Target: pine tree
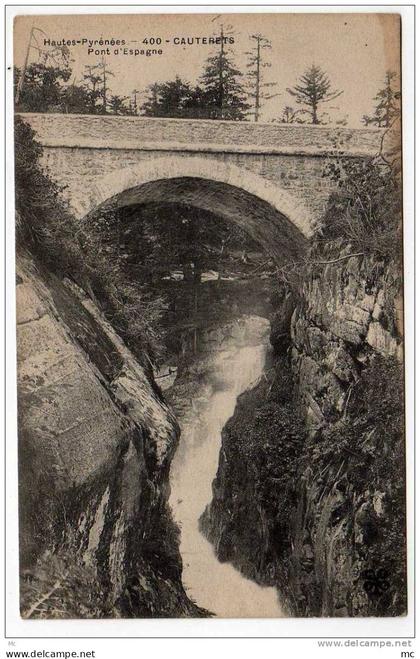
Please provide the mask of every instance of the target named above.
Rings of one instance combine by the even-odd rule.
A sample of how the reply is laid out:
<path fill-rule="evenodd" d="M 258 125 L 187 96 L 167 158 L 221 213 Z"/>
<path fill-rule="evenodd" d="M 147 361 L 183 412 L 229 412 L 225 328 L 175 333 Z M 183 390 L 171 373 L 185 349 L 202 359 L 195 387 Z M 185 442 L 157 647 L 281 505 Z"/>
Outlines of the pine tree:
<path fill-rule="evenodd" d="M 118 95 L 111 95 L 108 105 L 110 113 L 117 115 L 131 115 L 135 113 L 129 104 L 127 107 L 126 102 L 130 98 L 127 96 L 122 97 Z"/>
<path fill-rule="evenodd" d="M 208 58 L 203 72 L 199 81 L 203 89 L 203 100 L 206 118 L 228 120 L 244 120 L 250 107 L 246 100 L 246 92 L 242 80 L 242 74 L 234 65 L 231 54 L 225 43 L 226 36 L 222 25 L 220 33 L 220 48 L 218 52 Z"/>
<path fill-rule="evenodd" d="M 400 114 L 400 100 L 401 96 L 399 87 L 397 74 L 391 71 L 387 71 L 385 76 L 384 87 L 378 91 L 374 99 L 377 103 L 375 107 L 373 116 L 364 115 L 362 120 L 365 125 L 373 124 L 379 127 L 383 127 L 387 128 L 391 126 L 394 121 Z"/>
<path fill-rule="evenodd" d="M 167 81 L 163 83 L 155 83 L 148 88 L 149 93 L 149 97 L 143 105 L 142 110 L 146 116 L 165 117 L 178 117 L 189 116 L 185 109 L 192 93 L 190 85 L 182 80 L 178 75 L 173 81 Z"/>
<path fill-rule="evenodd" d="M 138 113 L 137 96 L 140 92 L 141 91 L 135 88 L 131 92 L 133 96 L 132 98 L 132 102 L 130 99 L 130 106 L 132 110 L 132 115 L 137 115 Z"/>
<path fill-rule="evenodd" d="M 204 119 L 209 118 L 208 111 L 206 104 L 206 95 L 203 89 L 197 84 L 191 91 L 189 95 L 184 104 L 183 116 L 190 118 Z"/>
<path fill-rule="evenodd" d="M 99 108 L 97 102 L 101 95 L 100 87 L 99 87 L 101 80 L 101 76 L 96 72 L 97 66 L 85 65 L 85 72 L 83 75 L 84 85 L 88 93 L 88 108 L 89 113 L 97 114 Z"/>
<path fill-rule="evenodd" d="M 249 95 L 253 100 L 254 110 L 253 108 L 254 119 L 255 123 L 259 121 L 261 106 L 263 101 L 273 98 L 280 94 L 268 94 L 268 88 L 273 87 L 277 84 L 273 82 L 265 82 L 263 78 L 263 69 L 271 67 L 271 63 L 266 61 L 263 56 L 265 50 L 271 49 L 271 42 L 262 35 L 258 33 L 249 36 L 254 41 L 255 45 L 252 50 L 247 52 L 248 58 L 247 68 L 250 70 L 247 75 L 250 87 Z"/>
<path fill-rule="evenodd" d="M 147 99 L 141 108 L 145 116 L 161 116 L 158 114 L 159 102 L 159 96 L 160 86 L 157 82 L 148 87 L 146 91 L 149 94 Z"/>
<path fill-rule="evenodd" d="M 107 68 L 106 62 L 103 56 L 101 60 L 96 66 L 100 74 L 102 85 L 101 93 L 102 101 L 102 108 L 101 112 L 104 114 L 107 114 L 108 99 L 107 95 L 108 91 L 110 91 L 107 85 L 107 80 L 109 76 L 114 76 L 111 70 Z"/>
<path fill-rule="evenodd" d="M 287 89 L 288 93 L 295 97 L 297 103 L 307 106 L 309 109 L 303 111 L 311 115 L 311 124 L 318 124 L 322 123 L 318 113 L 320 104 L 332 101 L 344 92 L 337 90 L 331 91 L 331 83 L 326 73 L 322 71 L 319 66 L 312 65 L 299 79 L 299 83 L 292 88 Z"/>

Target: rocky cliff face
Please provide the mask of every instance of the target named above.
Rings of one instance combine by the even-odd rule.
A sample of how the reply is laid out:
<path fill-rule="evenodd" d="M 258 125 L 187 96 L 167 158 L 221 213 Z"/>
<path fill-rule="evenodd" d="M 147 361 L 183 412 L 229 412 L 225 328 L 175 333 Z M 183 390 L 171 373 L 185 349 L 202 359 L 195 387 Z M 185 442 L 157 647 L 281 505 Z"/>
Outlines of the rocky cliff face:
<path fill-rule="evenodd" d="M 402 314 L 400 283 L 393 270 L 371 258 L 350 256 L 349 250 L 331 253 L 326 248 L 321 262 L 313 264 L 304 275 L 303 293 L 292 314 L 289 346 L 285 338 L 284 319 L 290 315 L 290 300 L 285 300 L 272 329 L 272 340 L 277 356 L 257 388 L 241 397 L 234 416 L 225 428 L 218 473 L 213 488 L 213 500 L 202 519 L 202 528 L 214 545 L 220 559 L 232 561 L 244 573 L 262 583 L 276 585 L 291 614 L 305 616 L 401 615 L 405 609 L 404 478 L 402 335 Z"/>
<path fill-rule="evenodd" d="M 18 259 L 17 291 L 19 418 L 20 548 L 22 572 L 21 593 L 21 612 L 24 617 L 166 617 L 200 615 L 204 613 L 188 600 L 181 583 L 181 562 L 178 550 L 178 531 L 172 522 L 167 503 L 167 488 L 169 464 L 177 443 L 178 431 L 175 419 L 142 368 L 89 299 L 81 291 L 66 285 L 41 269 L 27 256 Z"/>
<path fill-rule="evenodd" d="M 294 312 L 291 324 L 292 346 L 292 368 L 297 377 L 299 394 L 305 416 L 311 427 L 317 427 L 338 419 L 343 414 L 349 387 L 357 382 L 362 371 L 376 354 L 402 362 L 403 352 L 401 337 L 403 330 L 403 314 L 401 285 L 398 273 L 372 257 L 352 256 L 351 248 L 341 250 L 337 258 L 337 250 L 330 251 L 326 248 L 322 262 L 315 262 L 306 276 L 302 297 Z"/>

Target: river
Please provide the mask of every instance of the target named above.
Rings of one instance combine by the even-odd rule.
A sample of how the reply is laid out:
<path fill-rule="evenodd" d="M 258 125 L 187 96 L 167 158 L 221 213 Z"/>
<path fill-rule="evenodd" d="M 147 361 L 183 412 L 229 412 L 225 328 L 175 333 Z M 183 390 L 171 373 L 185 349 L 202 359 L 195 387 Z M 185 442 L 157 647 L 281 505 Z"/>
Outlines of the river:
<path fill-rule="evenodd" d="M 196 412 L 179 419 L 182 431 L 179 447 L 174 457 L 170 473 L 171 491 L 170 502 L 175 519 L 181 530 L 180 550 L 183 562 L 183 584 L 190 598 L 219 617 L 231 618 L 248 617 L 284 617 L 276 590 L 272 587 L 263 587 L 246 578 L 229 563 L 221 563 L 216 557 L 212 546 L 199 531 L 199 518 L 212 497 L 211 485 L 217 471 L 222 429 L 234 411 L 237 397 L 248 388 L 254 385 L 263 372 L 267 348 L 267 337 L 268 321 L 258 318 L 261 331 L 260 341 L 254 339 L 250 345 L 230 339 L 223 349 L 218 348 L 210 355 L 213 377 L 204 384 L 205 396 L 203 396 L 203 382 L 197 387 L 196 400 L 192 397 L 190 404 Z M 255 317 L 246 318 L 247 324 L 255 324 Z"/>

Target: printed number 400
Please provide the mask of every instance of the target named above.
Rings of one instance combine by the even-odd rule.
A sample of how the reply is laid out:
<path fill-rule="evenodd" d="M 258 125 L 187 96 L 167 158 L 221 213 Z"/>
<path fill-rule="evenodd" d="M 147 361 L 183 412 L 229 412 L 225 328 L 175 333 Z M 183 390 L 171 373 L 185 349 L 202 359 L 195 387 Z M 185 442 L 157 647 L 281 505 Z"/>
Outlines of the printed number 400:
<path fill-rule="evenodd" d="M 146 45 L 159 45 L 162 43 L 162 39 L 159 37 L 153 38 L 155 37 L 150 37 L 152 38 L 144 38 L 142 43 Z"/>

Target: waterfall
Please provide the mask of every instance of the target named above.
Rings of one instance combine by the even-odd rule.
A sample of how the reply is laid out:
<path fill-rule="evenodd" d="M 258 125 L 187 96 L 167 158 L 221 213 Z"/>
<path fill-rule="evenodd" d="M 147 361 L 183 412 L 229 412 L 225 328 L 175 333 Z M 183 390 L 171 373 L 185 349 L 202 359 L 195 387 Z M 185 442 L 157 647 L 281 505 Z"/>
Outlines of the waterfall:
<path fill-rule="evenodd" d="M 249 345 L 230 345 L 225 349 L 214 353 L 213 372 L 217 372 L 217 385 L 210 388 L 210 393 L 204 405 L 201 397 L 197 413 L 200 417 L 181 425 L 182 431 L 179 450 L 174 458 L 171 470 L 171 504 L 175 518 L 181 530 L 180 550 L 183 562 L 183 583 L 188 595 L 199 604 L 221 617 L 280 617 L 284 615 L 280 606 L 275 588 L 260 586 L 244 577 L 230 563 L 222 563 L 216 558 L 212 546 L 199 531 L 199 518 L 212 496 L 211 485 L 217 471 L 221 441 L 222 429 L 234 411 L 237 398 L 243 391 L 255 385 L 263 371 L 267 348 L 266 340 L 261 337 L 262 342 Z"/>

